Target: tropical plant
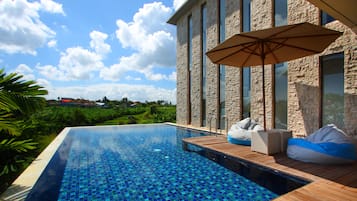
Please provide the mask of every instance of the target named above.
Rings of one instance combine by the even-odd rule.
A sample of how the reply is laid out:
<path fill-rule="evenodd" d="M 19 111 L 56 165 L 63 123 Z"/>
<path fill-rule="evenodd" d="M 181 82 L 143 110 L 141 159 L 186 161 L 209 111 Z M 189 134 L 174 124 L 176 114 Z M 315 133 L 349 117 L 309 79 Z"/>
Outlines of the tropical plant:
<path fill-rule="evenodd" d="M 6 74 L 2 68 L 0 71 L 0 178 L 9 173 L 16 171 L 21 168 L 23 163 L 27 158 L 26 152 L 27 152 L 36 148 L 36 143 L 29 139 L 25 139 L 22 135 L 22 130 L 26 127 L 23 123 L 26 118 L 43 107 L 46 102 L 43 96 L 47 94 L 47 91 L 41 86 L 37 85 L 35 81 L 25 81 L 22 75 L 15 73 Z"/>
<path fill-rule="evenodd" d="M 47 91 L 43 89 L 43 87 L 36 85 L 36 81 L 23 81 L 23 76 L 16 73 L 12 73 L 7 76 L 3 69 L 0 70 L 0 132 L 4 132 L 11 135 L 19 135 L 20 131 L 15 122 L 21 120 L 25 117 L 30 115 L 34 112 L 41 108 L 45 105 L 45 99 L 41 96 L 47 94 Z"/>

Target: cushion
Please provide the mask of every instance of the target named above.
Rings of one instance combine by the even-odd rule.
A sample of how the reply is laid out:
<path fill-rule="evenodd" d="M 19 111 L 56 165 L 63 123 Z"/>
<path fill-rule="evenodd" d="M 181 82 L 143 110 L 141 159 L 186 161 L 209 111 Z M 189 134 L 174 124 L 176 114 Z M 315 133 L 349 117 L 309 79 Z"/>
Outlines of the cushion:
<path fill-rule="evenodd" d="M 248 118 L 246 118 L 236 123 L 237 126 L 243 129 L 248 129 L 248 128 L 250 125 L 251 120 L 248 116 Z"/>
<path fill-rule="evenodd" d="M 292 138 L 288 140 L 288 144 L 287 153 L 288 157 L 297 160 L 314 163 L 325 164 L 336 164 L 351 163 L 355 161 L 357 157 L 356 154 L 356 148 L 353 142 L 343 131 L 339 129 L 333 124 L 330 124 L 323 127 L 315 132 L 304 139 L 296 138 Z"/>
<path fill-rule="evenodd" d="M 251 140 L 252 132 L 256 132 L 263 129 L 256 121 L 252 120 L 248 117 L 248 118 L 242 120 L 232 125 L 229 131 L 228 130 L 227 141 L 234 144 L 245 145 L 251 146 Z"/>

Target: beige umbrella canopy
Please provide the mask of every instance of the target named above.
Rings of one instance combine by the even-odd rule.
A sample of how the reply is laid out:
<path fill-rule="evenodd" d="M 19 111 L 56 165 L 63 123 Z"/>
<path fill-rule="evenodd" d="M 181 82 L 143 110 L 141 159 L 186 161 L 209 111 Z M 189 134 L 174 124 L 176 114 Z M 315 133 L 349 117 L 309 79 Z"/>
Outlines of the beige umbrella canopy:
<path fill-rule="evenodd" d="M 357 1 L 355 0 L 307 0 L 310 2 L 338 20 L 350 27 L 356 34 L 357 32 L 357 13 L 356 15 Z"/>
<path fill-rule="evenodd" d="M 263 73 L 263 99 L 264 121 L 264 129 L 266 129 L 265 99 L 264 72 L 264 64 L 275 64 L 303 57 L 322 52 L 327 46 L 338 38 L 343 33 L 308 23 L 299 23 L 301 24 L 296 24 L 277 27 L 256 31 L 241 33 L 233 36 L 206 53 L 206 54 L 213 63 L 238 67 L 262 65 Z"/>

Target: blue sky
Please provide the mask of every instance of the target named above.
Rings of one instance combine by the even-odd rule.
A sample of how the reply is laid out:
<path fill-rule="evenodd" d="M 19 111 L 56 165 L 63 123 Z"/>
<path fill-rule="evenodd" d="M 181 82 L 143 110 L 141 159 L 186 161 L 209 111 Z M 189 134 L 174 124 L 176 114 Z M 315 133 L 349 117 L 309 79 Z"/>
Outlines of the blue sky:
<path fill-rule="evenodd" d="M 7 73 L 17 72 L 45 87 L 49 92 L 47 99 L 56 99 L 60 97 L 83 98 L 94 100 L 101 99 L 105 96 L 110 99 L 115 99 L 119 100 L 126 97 L 131 100 L 146 101 L 165 100 L 176 104 L 176 28 L 166 23 L 169 18 L 185 0 L 161 0 L 157 1 L 143 0 L 128 1 L 110 0 L 39 0 L 35 1 L 23 0 L 0 0 L 0 68 L 4 68 Z"/>

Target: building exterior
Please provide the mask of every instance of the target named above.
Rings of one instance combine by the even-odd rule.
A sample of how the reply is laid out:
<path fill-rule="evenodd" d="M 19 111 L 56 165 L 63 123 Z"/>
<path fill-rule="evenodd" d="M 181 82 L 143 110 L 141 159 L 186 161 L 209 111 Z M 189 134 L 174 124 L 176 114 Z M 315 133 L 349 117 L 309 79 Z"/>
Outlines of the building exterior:
<path fill-rule="evenodd" d="M 268 129 L 273 128 L 280 128 L 292 130 L 295 135 L 304 135 L 309 134 L 326 124 L 333 123 L 350 135 L 357 135 L 357 35 L 349 27 L 334 19 L 306 0 L 188 0 L 167 22 L 177 26 L 177 124 L 216 129 L 227 129 L 235 122 L 249 116 L 262 124 L 263 120 L 262 93 L 262 72 L 261 67 L 251 67 L 237 68 L 214 64 L 205 56 L 206 52 L 234 34 L 301 22 L 308 22 L 343 32 L 341 36 L 320 54 L 274 65 L 265 65 L 266 120 Z"/>

